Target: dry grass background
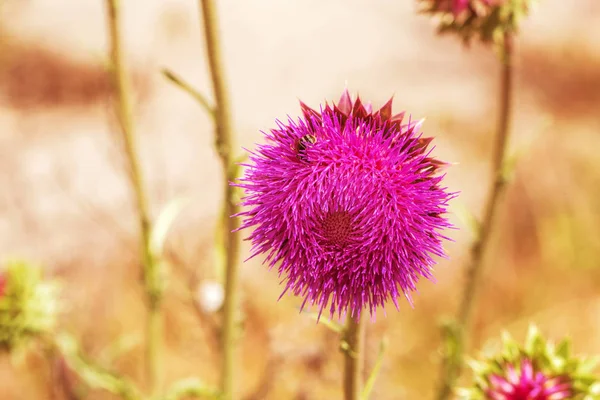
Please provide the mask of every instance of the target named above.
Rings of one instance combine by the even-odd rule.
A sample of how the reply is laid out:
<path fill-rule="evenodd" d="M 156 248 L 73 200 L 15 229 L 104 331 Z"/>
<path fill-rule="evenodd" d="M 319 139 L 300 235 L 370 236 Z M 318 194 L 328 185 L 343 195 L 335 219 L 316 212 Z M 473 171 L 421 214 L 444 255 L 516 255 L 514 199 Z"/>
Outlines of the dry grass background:
<path fill-rule="evenodd" d="M 105 70 L 106 34 L 102 0 L 3 0 L 0 5 L 0 255 L 25 257 L 45 264 L 50 274 L 64 280 L 67 307 L 61 325 L 77 335 L 88 353 L 142 383 L 142 329 L 144 318 L 132 197 L 127 184 Z M 600 118 L 600 8 L 595 0 L 542 0 L 523 28 L 519 49 L 513 149 L 524 149 L 505 199 L 494 231 L 474 321 L 473 349 L 481 347 L 505 328 L 521 339 L 529 322 L 534 321 L 552 338 L 571 335 L 579 352 L 600 353 Z M 453 37 L 438 38 L 426 17 L 414 15 L 414 1 L 332 1 L 226 0 L 218 2 L 239 144 L 248 147 L 261 140 L 260 130 L 272 128 L 274 119 L 299 113 L 297 98 L 315 106 L 325 99 L 336 99 L 345 85 L 379 105 L 394 93 L 396 107 L 426 118 L 425 133 L 436 136 L 438 157 L 459 163 L 448 172 L 447 186 L 462 192 L 455 204 L 479 214 L 488 185 L 488 163 L 495 116 L 497 66 L 492 52 L 476 46 L 467 51 Z M 172 274 L 165 302 L 165 383 L 193 375 L 217 382 L 216 317 L 202 313 L 191 299 L 190 289 L 202 280 L 215 278 L 211 236 L 220 200 L 218 161 L 212 147 L 211 121 L 188 96 L 164 81 L 158 71 L 166 65 L 208 93 L 209 86 L 196 1 L 188 0 L 128 0 L 124 5 L 126 43 L 135 83 L 137 127 L 154 216 L 172 199 L 184 195 L 194 199 L 178 220 L 167 245 Z M 245 333 L 240 354 L 240 394 L 244 400 L 275 399 L 334 399 L 340 397 L 341 360 L 335 335 L 297 312 L 299 300 L 287 297 L 278 302 L 278 278 L 255 261 L 244 264 L 241 274 Z M 455 311 L 471 235 L 455 216 L 451 218 L 462 229 L 450 233 L 456 241 L 447 245 L 450 260 L 441 260 L 437 270 L 438 283 L 421 282 L 414 309 L 403 303 L 399 312 L 391 309 L 368 328 L 368 367 L 373 365 L 379 340 L 385 332 L 391 341 L 373 398 L 384 400 L 429 398 L 433 394 L 439 358 L 439 319 Z M 53 376 L 42 358 L 33 353 L 21 364 L 12 366 L 7 356 L 0 356 L 0 398 L 12 400 L 67 398 L 51 390 L 57 380 L 70 381 L 70 376 Z M 117 341 L 132 343 L 111 357 Z M 86 399 L 111 399 L 106 393 L 93 392 Z"/>

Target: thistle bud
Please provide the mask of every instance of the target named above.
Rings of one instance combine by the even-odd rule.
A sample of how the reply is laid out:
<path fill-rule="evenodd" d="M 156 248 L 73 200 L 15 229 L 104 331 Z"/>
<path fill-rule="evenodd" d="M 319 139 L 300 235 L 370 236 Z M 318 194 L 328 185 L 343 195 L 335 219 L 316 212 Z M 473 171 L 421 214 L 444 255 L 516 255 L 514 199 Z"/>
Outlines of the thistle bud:
<path fill-rule="evenodd" d="M 40 269 L 23 262 L 15 261 L 7 263 L 5 270 L 0 271 L 0 347 L 10 349 L 32 337 L 51 332 L 55 326 L 58 307 L 57 299 L 58 287 L 56 283 L 42 280 L 42 274 Z"/>

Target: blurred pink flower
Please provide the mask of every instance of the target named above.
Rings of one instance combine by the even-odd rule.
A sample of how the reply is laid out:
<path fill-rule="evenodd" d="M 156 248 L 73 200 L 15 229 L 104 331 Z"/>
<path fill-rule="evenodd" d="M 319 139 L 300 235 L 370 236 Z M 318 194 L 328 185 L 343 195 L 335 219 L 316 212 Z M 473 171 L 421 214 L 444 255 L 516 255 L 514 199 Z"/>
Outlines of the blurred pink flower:
<path fill-rule="evenodd" d="M 600 399 L 600 383 L 593 372 L 598 362 L 597 358 L 571 354 L 571 343 L 565 339 L 556 344 L 543 338 L 536 326 L 530 326 L 524 345 L 517 342 L 507 333 L 503 334 L 501 351 L 484 357 L 479 360 L 471 360 L 469 364 L 474 372 L 473 386 L 457 390 L 460 400 L 593 400 Z"/>
<path fill-rule="evenodd" d="M 521 21 L 528 13 L 531 0 L 417 0 L 420 11 L 436 17 L 439 33 L 454 33 L 461 37 L 468 44 L 472 38 L 477 37 L 483 43 L 492 43 L 501 44 L 506 33 L 516 34 Z"/>
<path fill-rule="evenodd" d="M 504 375 L 494 374 L 490 375 L 489 380 L 490 385 L 487 394 L 488 398 L 495 400 L 556 400 L 571 399 L 573 394 L 570 380 L 565 376 L 550 376 L 540 371 L 536 371 L 530 359 L 525 358 L 521 362 L 520 368 L 516 368 L 511 364 L 504 365 Z"/>

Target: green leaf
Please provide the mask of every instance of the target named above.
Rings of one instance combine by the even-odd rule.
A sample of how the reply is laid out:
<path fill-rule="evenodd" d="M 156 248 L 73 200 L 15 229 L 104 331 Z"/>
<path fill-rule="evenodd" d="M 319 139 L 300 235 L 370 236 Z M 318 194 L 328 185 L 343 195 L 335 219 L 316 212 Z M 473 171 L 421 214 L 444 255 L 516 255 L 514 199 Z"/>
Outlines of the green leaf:
<path fill-rule="evenodd" d="M 451 211 L 453 213 L 457 216 L 463 226 L 465 226 L 474 238 L 478 238 L 480 234 L 481 229 L 481 225 L 477 219 L 470 211 L 464 203 L 456 200 L 452 202 Z"/>
<path fill-rule="evenodd" d="M 173 200 L 167 204 L 167 206 L 163 208 L 156 221 L 151 232 L 150 244 L 152 253 L 155 257 L 161 258 L 163 254 L 164 245 L 166 241 L 167 235 L 172 225 L 176 218 L 190 201 L 186 198 L 179 198 Z"/>
<path fill-rule="evenodd" d="M 133 334 L 123 335 L 119 337 L 104 348 L 98 357 L 98 359 L 102 364 L 107 365 L 113 364 L 119 357 L 137 347 L 139 347 L 142 342 L 142 339 L 138 333 Z"/>
<path fill-rule="evenodd" d="M 161 71 L 164 77 L 169 81 L 183 90 L 189 94 L 203 107 L 213 120 L 215 119 L 215 108 L 211 105 L 209 100 L 201 92 L 194 88 L 188 83 L 181 78 L 173 72 L 165 68 L 164 67 Z"/>
<path fill-rule="evenodd" d="M 384 355 L 389 343 L 388 337 L 384 337 L 380 343 L 379 349 L 376 361 L 374 366 L 366 382 L 363 390 L 361 396 L 361 400 L 368 400 L 374 386 L 374 384 L 379 373 L 383 363 L 383 359 Z"/>
<path fill-rule="evenodd" d="M 218 399 L 221 393 L 215 388 L 208 386 L 204 382 L 197 378 L 187 378 L 177 382 L 168 390 L 166 395 L 161 399 L 166 400 L 178 400 L 184 398 L 193 397 L 214 399 Z"/>
<path fill-rule="evenodd" d="M 308 316 L 315 321 L 322 324 L 326 327 L 330 329 L 332 331 L 336 333 L 340 333 L 340 334 L 344 331 L 344 327 L 340 324 L 330 320 L 326 318 L 322 318 L 322 317 L 319 313 L 311 312 L 304 312 L 302 313 Z"/>

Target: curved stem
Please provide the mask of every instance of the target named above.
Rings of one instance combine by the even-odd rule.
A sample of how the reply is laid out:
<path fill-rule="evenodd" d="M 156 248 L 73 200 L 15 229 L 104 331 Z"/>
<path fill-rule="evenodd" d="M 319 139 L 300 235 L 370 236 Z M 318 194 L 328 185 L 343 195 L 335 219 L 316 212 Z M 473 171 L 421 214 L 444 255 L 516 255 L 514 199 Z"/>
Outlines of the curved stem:
<path fill-rule="evenodd" d="M 215 101 L 214 116 L 216 125 L 215 146 L 222 165 L 223 177 L 224 202 L 223 213 L 219 221 L 225 229 L 220 229 L 222 248 L 226 250 L 225 263 L 225 294 L 221 338 L 222 351 L 221 382 L 222 399 L 229 400 L 233 399 L 235 354 L 236 342 L 236 323 L 237 301 L 239 245 L 237 229 L 239 225 L 239 218 L 230 217 L 240 211 L 235 199 L 235 188 L 229 184 L 236 179 L 237 168 L 233 168 L 232 144 L 233 135 L 228 94 L 224 77 L 224 72 L 217 23 L 215 0 L 199 0 L 204 28 L 204 34 Z"/>
<path fill-rule="evenodd" d="M 357 400 L 361 399 L 362 386 L 363 386 L 362 380 L 364 364 L 364 348 L 365 334 L 364 311 L 357 321 L 349 315 L 348 318 L 343 339 L 345 343 L 343 347 L 344 353 L 344 400 Z"/>
<path fill-rule="evenodd" d="M 159 376 L 159 368 L 160 314 L 161 292 L 159 285 L 158 268 L 158 263 L 151 250 L 151 225 L 141 169 L 136 151 L 137 147 L 134 134 L 134 127 L 132 113 L 132 103 L 130 91 L 130 84 L 126 70 L 126 65 L 123 55 L 120 26 L 120 4 L 118 0 L 106 0 L 110 41 L 111 70 L 116 91 L 116 110 L 120 124 L 126 157 L 131 174 L 131 180 L 135 196 L 139 223 L 141 234 L 141 243 L 144 278 L 149 313 L 147 324 L 146 352 L 147 356 L 147 378 L 153 394 L 156 390 Z"/>
<path fill-rule="evenodd" d="M 103 367 L 95 363 L 83 354 L 78 343 L 72 336 L 65 334 L 59 334 L 58 336 L 44 338 L 44 344 L 47 353 L 59 359 L 62 365 L 63 373 L 70 371 L 77 375 L 89 388 L 97 390 L 98 389 L 104 390 L 125 400 L 141 400 L 145 398 L 131 381 L 125 377 L 114 373 Z M 68 387 L 68 392 L 69 399 L 79 399 L 81 396 L 74 392 Z"/>
<path fill-rule="evenodd" d="M 441 383 L 437 399 L 442 400 L 448 399 L 451 394 L 453 385 L 460 375 L 468 328 L 474 304 L 475 295 L 483 265 L 483 257 L 488 244 L 491 230 L 495 217 L 498 203 L 506 185 L 503 170 L 510 127 L 511 105 L 513 84 L 513 67 L 512 63 L 513 49 L 513 36 L 507 32 L 504 37 L 501 60 L 502 66 L 500 81 L 499 116 L 492 163 L 492 171 L 493 183 L 489 193 L 478 235 L 471 248 L 471 260 L 466 272 L 466 281 L 457 317 L 457 325 L 453 331 L 455 351 L 444 360 Z"/>

